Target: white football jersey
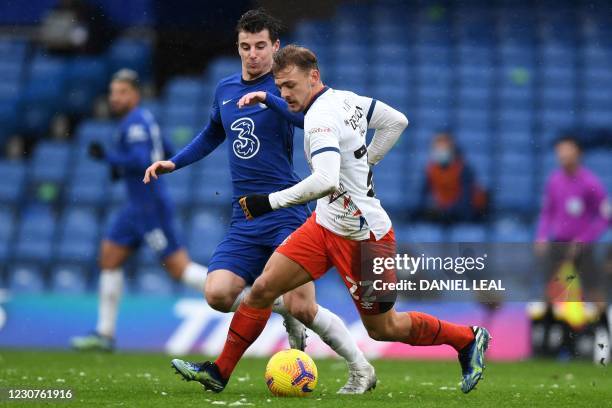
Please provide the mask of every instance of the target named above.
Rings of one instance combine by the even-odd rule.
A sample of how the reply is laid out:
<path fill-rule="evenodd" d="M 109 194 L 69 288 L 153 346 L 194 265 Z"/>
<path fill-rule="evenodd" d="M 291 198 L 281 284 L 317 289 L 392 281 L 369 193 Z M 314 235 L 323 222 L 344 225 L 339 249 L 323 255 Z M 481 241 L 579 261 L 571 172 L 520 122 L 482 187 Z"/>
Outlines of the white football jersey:
<path fill-rule="evenodd" d="M 372 181 L 372 175 L 367 159 L 366 134 L 369 121 L 377 101 L 351 92 L 325 88 L 305 112 L 304 127 L 304 147 L 307 160 L 312 170 L 312 157 L 325 151 L 339 151 L 341 158 L 339 188 L 331 194 L 317 200 L 316 211 L 316 219 L 318 224 L 339 235 L 355 240 L 369 239 L 371 231 L 377 240 L 385 236 L 392 226 L 390 218 L 381 205 L 380 201 L 375 197 Z"/>

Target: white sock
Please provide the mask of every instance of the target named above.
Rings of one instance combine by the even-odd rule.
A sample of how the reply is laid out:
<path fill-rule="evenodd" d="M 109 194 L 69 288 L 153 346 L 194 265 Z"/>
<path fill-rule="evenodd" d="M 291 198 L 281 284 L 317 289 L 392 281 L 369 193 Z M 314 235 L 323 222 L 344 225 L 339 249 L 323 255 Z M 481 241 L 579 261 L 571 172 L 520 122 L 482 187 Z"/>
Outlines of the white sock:
<path fill-rule="evenodd" d="M 350 364 L 363 365 L 368 363 L 363 353 L 359 348 L 342 320 L 336 315 L 327 309 L 319 305 L 317 313 L 311 325 L 306 326 L 319 335 L 319 337 L 339 355 L 345 359 Z"/>
<path fill-rule="evenodd" d="M 181 277 L 181 281 L 186 285 L 195 289 L 200 292 L 203 292 L 204 286 L 208 271 L 208 268 L 197 263 L 192 262 L 187 265 Z"/>
<path fill-rule="evenodd" d="M 98 316 L 97 333 L 109 337 L 114 338 L 119 304 L 123 288 L 123 271 L 120 267 L 116 269 L 101 271 L 99 285 L 99 299 Z"/>
<path fill-rule="evenodd" d="M 282 296 L 276 299 L 272 307 L 272 311 L 285 317 L 288 313 L 287 309 L 285 308 L 284 303 Z M 250 291 L 251 289 L 250 287 L 246 287 L 237 297 L 231 307 L 230 312 L 235 312 L 243 300 Z"/>
<path fill-rule="evenodd" d="M 237 297 L 231 307 L 230 312 L 235 312 L 239 306 L 242 301 L 250 291 L 250 287 L 246 287 Z"/>

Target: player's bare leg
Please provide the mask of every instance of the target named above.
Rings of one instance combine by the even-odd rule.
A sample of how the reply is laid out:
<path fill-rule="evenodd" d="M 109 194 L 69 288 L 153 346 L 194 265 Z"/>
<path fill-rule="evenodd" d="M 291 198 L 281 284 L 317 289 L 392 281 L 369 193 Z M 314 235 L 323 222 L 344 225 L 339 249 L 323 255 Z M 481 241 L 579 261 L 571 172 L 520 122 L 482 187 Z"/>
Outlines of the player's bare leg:
<path fill-rule="evenodd" d="M 284 300 L 290 313 L 318 335 L 331 348 L 347 362 L 349 373 L 347 383 L 337 392 L 341 394 L 361 394 L 376 387 L 376 381 L 375 369 L 367 360 L 350 333 L 344 322 L 336 315 L 329 310 L 316 303 L 314 282 L 309 282 L 283 295 Z"/>
<path fill-rule="evenodd" d="M 229 270 L 221 269 L 210 272 L 205 285 L 205 296 L 208 303 L 213 309 L 223 312 L 235 312 L 239 305 L 250 290 L 250 288 L 246 287 L 246 282 L 243 278 Z M 305 348 L 305 327 L 289 313 L 284 304 L 282 297 L 278 297 L 273 306 L 273 311 L 281 315 L 288 333 L 290 347 L 302 350 Z"/>
<path fill-rule="evenodd" d="M 255 281 L 252 287 L 238 307 L 231 322 L 227 339 L 221 354 L 215 362 L 191 363 L 176 359 L 172 361 L 172 365 L 185 379 L 198 381 L 208 390 L 215 392 L 220 392 L 224 389 L 233 370 L 243 354 L 262 332 L 270 316 L 275 300 L 285 293 L 313 280 L 297 263 L 275 252 L 269 260 L 262 274 Z"/>
<path fill-rule="evenodd" d="M 99 264 L 101 271 L 100 276 L 99 293 L 98 321 L 95 333 L 86 336 L 74 337 L 71 341 L 73 348 L 80 350 L 98 350 L 111 351 L 114 347 L 114 338 L 119 305 L 120 300 L 123 288 L 123 273 L 122 266 L 132 253 L 132 248 L 120 245 L 108 240 L 103 240 L 100 247 Z"/>
<path fill-rule="evenodd" d="M 241 277 L 229 270 L 223 269 L 217 269 L 209 273 L 205 283 L 204 294 L 208 304 L 214 309 L 221 312 L 227 313 L 235 310 L 234 305 L 237 309 L 236 301 L 240 298 L 241 293 L 245 290 L 246 284 L 245 280 Z"/>
<path fill-rule="evenodd" d="M 482 377 L 484 368 L 484 354 L 491 338 L 487 330 L 480 327 L 471 327 L 460 325 L 437 319 L 433 316 L 419 312 L 398 312 L 392 308 L 384 313 L 373 315 L 361 315 L 362 321 L 371 338 L 380 341 L 397 341 L 416 346 L 426 346 L 446 344 L 452 346 L 459 354 L 459 359 L 462 369 L 462 391 L 466 393 L 472 390 Z"/>
<path fill-rule="evenodd" d="M 182 282 L 186 285 L 195 289 L 201 293 L 203 292 L 208 270 L 206 267 L 192 261 L 185 249 L 179 249 L 163 259 L 162 265 L 174 279 Z"/>

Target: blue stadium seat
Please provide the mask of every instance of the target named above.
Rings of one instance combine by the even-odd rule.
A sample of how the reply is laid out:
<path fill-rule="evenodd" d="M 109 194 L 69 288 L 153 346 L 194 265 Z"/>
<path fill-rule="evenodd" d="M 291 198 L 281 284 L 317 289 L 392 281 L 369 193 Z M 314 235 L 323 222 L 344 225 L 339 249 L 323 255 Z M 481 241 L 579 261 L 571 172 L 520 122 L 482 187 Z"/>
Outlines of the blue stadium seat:
<path fill-rule="evenodd" d="M 612 173 L 612 154 L 609 150 L 599 149 L 597 150 L 589 151 L 584 154 L 583 163 L 593 172 L 597 175 L 601 176 Z"/>
<path fill-rule="evenodd" d="M 522 213 L 528 213 L 533 210 L 533 205 L 540 200 L 534 193 L 534 186 L 532 174 L 518 174 L 502 173 L 497 179 L 493 194 L 495 208 L 498 212 L 502 212 L 506 211 Z"/>
<path fill-rule="evenodd" d="M 87 270 L 82 267 L 69 264 L 62 264 L 53 268 L 51 274 L 51 289 L 54 293 L 65 294 L 79 294 L 84 293 L 87 289 L 87 277 L 88 275 Z"/>
<path fill-rule="evenodd" d="M 108 191 L 109 177 L 110 170 L 108 166 L 104 166 L 98 169 L 98 167 L 78 166 L 75 170 L 74 176 L 67 188 L 66 197 L 67 202 L 73 205 L 79 205 L 102 206 L 106 205 Z M 79 169 L 84 169 L 84 172 L 80 172 Z M 93 171 L 94 167 L 97 171 Z"/>
<path fill-rule="evenodd" d="M 569 45 L 562 45 L 558 43 L 544 43 L 540 50 L 540 54 L 543 62 L 546 65 L 561 67 L 574 67 L 576 60 L 576 47 Z"/>
<path fill-rule="evenodd" d="M 191 204 L 192 190 L 191 176 L 192 172 L 190 167 L 186 167 L 177 172 L 166 175 L 164 178 L 171 198 L 174 203 L 179 206 L 187 206 Z"/>
<path fill-rule="evenodd" d="M 402 229 L 401 235 L 403 236 L 405 241 L 413 243 L 440 243 L 446 240 L 444 232 L 441 226 L 437 224 L 419 223 L 414 223 L 416 224 L 409 225 L 404 229 Z"/>
<path fill-rule="evenodd" d="M 2 180 L 0 183 L 0 203 L 6 203 L 17 204 L 23 192 L 26 180 L 26 167 L 24 162 L 15 160 L 0 160 L 0 174 L 2 174 Z"/>
<path fill-rule="evenodd" d="M 9 267 L 8 280 L 8 289 L 14 293 L 39 293 L 43 291 L 45 286 L 44 283 L 44 278 L 42 270 L 38 265 L 28 264 L 15 264 Z"/>
<path fill-rule="evenodd" d="M 533 127 L 534 112 L 531 110 L 521 106 L 517 106 L 512 109 L 503 109 L 498 111 L 498 115 L 496 119 L 497 128 L 504 131 L 520 133 L 527 133 L 532 131 Z"/>
<path fill-rule="evenodd" d="M 507 130 L 502 125 L 496 134 L 498 135 L 499 147 L 504 151 L 523 151 L 527 152 L 533 150 L 536 142 L 534 135 L 530 129 L 520 130 Z"/>
<path fill-rule="evenodd" d="M 486 89 L 492 86 L 495 78 L 495 69 L 490 65 L 476 65 L 463 63 L 457 67 L 458 78 L 461 86 L 469 88 Z"/>
<path fill-rule="evenodd" d="M 478 129 L 484 131 L 488 131 L 491 126 L 491 116 L 489 110 L 484 109 L 476 109 L 473 107 L 462 107 L 456 110 L 457 120 L 457 126 L 461 128 Z"/>
<path fill-rule="evenodd" d="M 56 220 L 49 208 L 43 207 L 36 207 L 25 210 L 22 214 L 21 223 L 19 227 L 19 231 L 15 251 L 16 258 L 29 261 L 47 262 L 51 259 L 56 225 Z"/>
<path fill-rule="evenodd" d="M 69 113 L 84 114 L 90 110 L 93 101 L 96 96 L 104 91 L 107 85 L 108 73 L 108 68 L 107 59 L 102 57 L 89 57 L 81 56 L 69 62 L 67 76 L 66 107 Z"/>
<path fill-rule="evenodd" d="M 96 215 L 94 211 L 78 207 L 66 207 L 65 212 L 62 217 L 59 224 L 59 233 L 62 238 L 69 237 L 78 240 L 90 241 L 97 238 L 99 231 L 99 223 Z"/>
<path fill-rule="evenodd" d="M 166 105 L 163 116 L 164 117 L 159 119 L 164 126 L 189 126 L 194 128 L 199 125 L 198 114 L 198 107 L 194 104 L 186 104 L 182 103 L 178 104 Z"/>
<path fill-rule="evenodd" d="M 114 42 L 109 52 L 109 69 L 112 74 L 122 68 L 129 68 L 137 71 L 142 80 L 148 80 L 151 74 L 152 46 L 146 42 L 137 40 L 127 39 L 120 39 Z"/>
<path fill-rule="evenodd" d="M 197 104 L 201 102 L 205 95 L 205 90 L 208 90 L 200 79 L 193 77 L 178 77 L 173 79 L 166 85 L 165 92 L 165 97 L 166 103 L 170 103 Z"/>
<path fill-rule="evenodd" d="M 160 261 L 158 256 L 149 245 L 147 245 L 145 241 L 139 247 L 137 256 L 138 260 L 138 268 L 141 269 L 144 267 L 150 267 L 158 265 Z"/>
<path fill-rule="evenodd" d="M 174 283 L 161 266 L 146 266 L 139 269 L 136 278 L 136 290 L 141 293 L 149 295 L 172 295 L 174 288 Z"/>
<path fill-rule="evenodd" d="M 191 257 L 199 263 L 208 263 L 215 249 L 224 237 L 226 231 L 226 227 L 220 223 L 220 219 L 218 215 L 209 211 L 196 211 L 189 224 L 191 228 L 188 235 L 188 246 Z"/>
<path fill-rule="evenodd" d="M 384 102 L 395 108 L 402 111 L 409 99 L 409 93 L 407 87 L 399 86 L 386 82 L 381 82 L 374 83 L 369 95 L 371 97 Z M 407 112 L 405 113 L 408 115 L 411 113 Z"/>
<path fill-rule="evenodd" d="M 87 146 L 92 141 L 102 141 L 111 139 L 116 130 L 117 124 L 111 121 L 87 120 L 82 122 L 77 128 L 75 133 L 76 133 L 80 145 Z"/>
<path fill-rule="evenodd" d="M 475 224 L 459 224 L 451 227 L 449 234 L 449 242 L 487 242 L 487 233 L 485 225 Z"/>
<path fill-rule="evenodd" d="M 294 35 L 297 42 L 306 46 L 311 46 L 316 50 L 319 46 L 329 44 L 332 33 L 332 24 L 328 21 L 308 20 L 310 21 L 303 21 L 299 22 L 294 30 Z"/>
<path fill-rule="evenodd" d="M 468 164 L 471 168 L 474 174 L 475 179 L 478 184 L 487 188 L 490 188 L 492 183 L 491 168 L 491 155 L 487 153 L 479 153 L 474 151 L 470 148 L 464 150 L 464 154 Z"/>
<path fill-rule="evenodd" d="M 409 185 L 405 170 L 406 161 L 402 152 L 395 149 L 388 153 L 378 165 L 373 168 L 373 180 L 376 197 L 380 199 L 384 207 L 394 212 L 401 212 L 406 213 L 416 207 L 418 196 L 418 190 L 416 190 Z"/>
<path fill-rule="evenodd" d="M 0 264 L 6 264 L 7 260 L 10 258 L 12 251 L 11 251 L 14 240 L 13 240 L 15 228 L 15 220 L 13 212 L 9 209 L 0 207 Z"/>
<path fill-rule="evenodd" d="M 399 64 L 408 64 L 413 62 L 414 58 L 410 51 L 409 47 L 404 42 L 393 44 L 386 42 L 375 45 L 372 51 L 373 58 L 376 66 L 386 65 L 390 61 L 395 61 Z"/>
<path fill-rule="evenodd" d="M 9 102 L 16 102 L 21 92 L 22 88 L 17 78 L 11 80 L 10 76 L 8 74 L 7 77 L 2 77 L 6 82 L 0 82 L 0 102 L 4 103 Z M 0 75 L 2 75 L 2 65 L 0 65 Z"/>
<path fill-rule="evenodd" d="M 443 108 L 447 109 L 450 105 L 451 99 L 451 91 L 450 87 L 443 84 L 435 84 L 429 85 L 422 83 L 420 83 L 416 90 L 419 106 L 424 109 L 434 109 L 438 110 Z"/>
<path fill-rule="evenodd" d="M 490 154 L 492 148 L 492 144 L 491 142 L 492 136 L 490 128 L 482 128 L 474 127 L 476 128 L 466 127 L 458 127 L 455 131 L 455 135 L 457 139 L 459 146 L 463 147 L 468 151 L 478 154 Z"/>
<path fill-rule="evenodd" d="M 235 57 L 221 57 L 216 59 L 208 66 L 207 71 L 206 77 L 209 84 L 216 85 L 222 78 L 241 72 L 241 68 L 240 61 Z"/>
<path fill-rule="evenodd" d="M 494 242 L 505 243 L 528 243 L 533 241 L 533 233 L 529 225 L 511 218 L 503 218 L 496 221 L 493 226 L 492 237 Z"/>
<path fill-rule="evenodd" d="M 159 100 L 155 99 L 145 99 L 140 104 L 141 108 L 148 110 L 156 121 L 160 124 L 163 114 L 163 104 Z"/>
<path fill-rule="evenodd" d="M 112 183 L 110 186 L 110 203 L 113 205 L 124 205 L 127 201 L 127 192 L 124 183 Z"/>
<path fill-rule="evenodd" d="M 32 180 L 37 182 L 42 181 L 47 181 L 61 183 L 66 177 L 70 167 L 65 164 L 70 163 L 71 149 L 71 145 L 67 143 L 53 142 L 41 142 L 36 148 L 32 161 Z"/>

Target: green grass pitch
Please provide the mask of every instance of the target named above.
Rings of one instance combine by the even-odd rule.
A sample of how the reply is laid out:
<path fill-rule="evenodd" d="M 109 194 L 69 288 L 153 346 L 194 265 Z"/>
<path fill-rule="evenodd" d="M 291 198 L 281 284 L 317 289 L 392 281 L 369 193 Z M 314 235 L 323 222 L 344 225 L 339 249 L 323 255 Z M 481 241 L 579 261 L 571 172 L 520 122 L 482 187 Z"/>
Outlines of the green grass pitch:
<path fill-rule="evenodd" d="M 0 388 L 72 389 L 75 397 L 72 401 L 50 403 L 64 407 L 180 407 L 224 406 L 283 407 L 359 407 L 464 407 L 469 406 L 496 407 L 591 407 L 612 406 L 612 378 L 609 368 L 586 363 L 560 363 L 545 361 L 535 361 L 516 363 L 489 363 L 485 372 L 485 377 L 476 390 L 467 395 L 462 394 L 458 388 L 459 364 L 452 362 L 378 360 L 374 362 L 380 383 L 373 392 L 358 396 L 339 396 L 334 393 L 346 381 L 346 369 L 342 360 L 316 360 L 319 373 L 319 384 L 312 396 L 305 398 L 278 398 L 270 395 L 262 378 L 267 359 L 245 359 L 238 366 L 226 390 L 222 394 L 204 393 L 198 383 L 181 381 L 170 367 L 170 357 L 162 354 L 145 354 L 127 353 L 105 354 L 64 352 L 0 350 Z M 7 402 L 3 400 L 0 404 L 7 407 L 50 406 L 48 401 Z M 200 361 L 200 356 L 190 356 Z"/>

